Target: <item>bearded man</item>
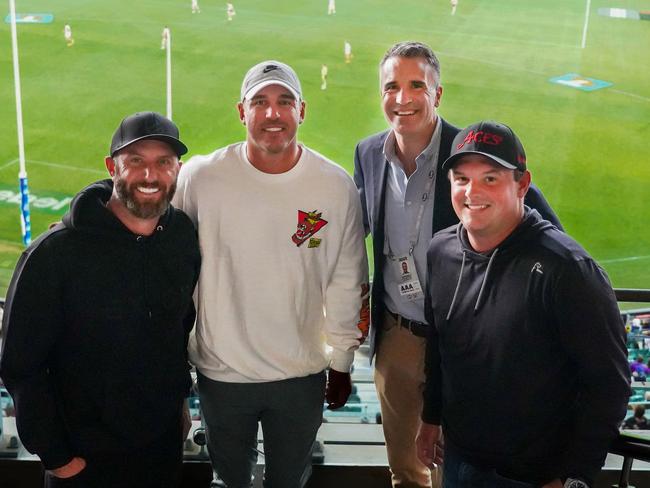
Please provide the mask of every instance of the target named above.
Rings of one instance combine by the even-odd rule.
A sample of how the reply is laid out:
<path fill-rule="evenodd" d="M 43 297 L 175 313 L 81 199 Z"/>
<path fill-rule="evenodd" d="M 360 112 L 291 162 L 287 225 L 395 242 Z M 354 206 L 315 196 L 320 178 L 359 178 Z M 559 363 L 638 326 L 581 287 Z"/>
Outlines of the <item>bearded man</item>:
<path fill-rule="evenodd" d="M 76 196 L 62 222 L 46 232 L 24 251 L 16 267 L 7 295 L 3 325 L 6 335 L 0 359 L 0 375 L 15 402 L 19 435 L 26 448 L 39 456 L 46 471 L 45 487 L 174 487 L 180 484 L 182 465 L 182 441 L 189 428 L 189 416 L 184 406 L 191 382 L 185 348 L 195 315 L 192 297 L 200 266 L 200 254 L 194 226 L 186 215 L 170 206 L 180 165 L 179 157 L 187 152 L 174 123 L 157 113 L 143 112 L 126 117 L 116 130 L 105 163 L 111 178 L 90 185 Z"/>

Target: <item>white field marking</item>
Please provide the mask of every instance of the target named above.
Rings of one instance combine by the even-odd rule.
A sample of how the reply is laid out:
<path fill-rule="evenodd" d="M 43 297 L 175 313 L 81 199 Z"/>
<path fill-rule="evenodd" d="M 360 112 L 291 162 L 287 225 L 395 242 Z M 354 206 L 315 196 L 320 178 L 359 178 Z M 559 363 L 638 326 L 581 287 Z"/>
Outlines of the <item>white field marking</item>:
<path fill-rule="evenodd" d="M 17 245 L 22 246 L 22 240 L 16 240 L 0 239 L 0 246 L 3 245 Z"/>
<path fill-rule="evenodd" d="M 297 21 L 314 19 L 314 15 L 290 15 L 282 13 L 268 12 L 261 12 L 251 9 L 238 9 L 237 12 L 246 14 L 246 19 L 259 21 L 264 23 L 262 28 L 258 25 L 253 26 L 256 33 L 270 32 L 277 33 L 285 33 L 286 29 L 282 26 L 272 27 L 273 23 L 268 22 L 268 18 L 276 18 L 291 19 Z M 541 46 L 572 48 L 578 47 L 574 44 L 547 41 L 539 39 L 517 38 L 469 33 L 462 33 L 463 37 L 474 37 L 487 40 Z M 188 27 L 194 30 L 202 30 L 206 31 L 213 30 L 214 26 L 205 17 L 202 19 L 194 19 L 184 22 L 175 22 L 174 26 Z M 433 33 L 445 37 L 456 34 L 459 32 L 441 29 L 421 28 L 410 28 L 410 32 L 429 35 Z M 132 22 L 124 21 L 120 22 L 121 26 L 134 25 L 132 26 L 151 25 L 160 26 L 159 20 L 138 19 Z M 108 18 L 91 16 L 74 17 L 80 21 L 104 23 L 114 25 L 114 21 Z M 364 22 L 360 19 L 355 19 L 350 22 L 344 22 L 352 27 L 367 27 L 376 25 L 371 21 Z M 244 34 L 250 30 L 250 24 L 243 25 L 239 22 L 235 25 L 229 26 L 229 30 L 240 32 Z M 372 45 L 385 51 L 387 45 L 383 42 L 368 41 L 365 45 Z M 297 36 L 292 33 L 292 40 L 312 39 L 308 32 L 306 36 Z M 400 27 L 384 26 L 386 30 L 394 30 L 399 31 Z M 148 2 L 155 6 L 156 2 Z M 343 17 L 338 20 L 343 21 Z"/>
<path fill-rule="evenodd" d="M 563 43 L 533 39 L 528 39 L 480 34 L 471 32 L 464 32 L 460 33 L 455 31 L 450 31 L 439 29 L 431 29 L 411 28 L 410 32 L 420 32 L 427 35 L 434 33 L 443 36 L 461 35 L 463 39 L 472 38 L 504 43 L 514 43 L 535 46 L 554 47 L 570 49 L 579 49 L 575 44 Z M 385 48 L 385 43 L 370 41 L 363 44 L 366 46 L 371 45 L 381 49 Z M 435 50 L 436 55 L 443 54 L 441 50 Z"/>
<path fill-rule="evenodd" d="M 599 263 L 606 264 L 610 264 L 624 262 L 636 261 L 641 260 L 650 259 L 650 255 L 647 255 L 643 256 L 634 256 L 622 258 L 618 258 L 605 260 L 598 260 Z"/>
<path fill-rule="evenodd" d="M 627 96 L 639 99 L 648 102 L 650 102 L 650 98 L 635 94 L 615 89 L 611 89 L 608 91 L 610 91 Z"/>
<path fill-rule="evenodd" d="M 582 37 L 581 48 L 584 49 L 586 45 L 587 33 L 588 32 L 589 16 L 591 0 L 587 0 L 586 5 L 585 19 L 584 21 Z"/>
<path fill-rule="evenodd" d="M 547 73 L 541 71 L 524 68 L 520 67 L 522 66 L 513 65 L 506 63 L 474 58 L 467 56 L 459 55 L 441 51 L 439 51 L 435 54 L 444 55 L 453 58 L 467 61 L 506 68 L 512 71 L 517 71 L 547 77 Z"/>
<path fill-rule="evenodd" d="M 8 162 L 1 166 L 0 167 L 0 171 L 16 163 L 17 162 L 19 162 L 19 159 L 17 158 L 14 159 Z"/>
<path fill-rule="evenodd" d="M 554 42 L 537 39 L 518 38 L 467 33 L 461 33 L 465 37 L 469 36 L 487 40 L 539 46 L 571 48 L 578 49 L 575 44 Z M 286 29 L 282 27 L 269 27 L 268 19 L 272 17 L 298 20 L 313 20 L 314 16 L 298 15 L 291 15 L 266 12 L 261 16 L 256 17 L 258 11 L 242 10 L 241 12 L 253 13 L 253 16 L 247 16 L 248 20 L 256 19 L 264 23 L 264 27 L 255 26 L 255 33 L 285 33 Z M 411 28 L 410 32 L 429 35 L 433 33 L 443 36 L 450 36 L 459 32 L 440 29 L 418 28 Z M 192 22 L 174 22 L 175 26 L 189 27 L 195 30 L 202 30 L 206 31 L 214 29 L 213 24 Z M 161 22 L 154 20 L 142 20 L 138 19 L 137 22 L 121 22 L 120 25 L 144 25 L 148 24 L 159 26 Z M 250 29 L 250 24 L 245 25 L 239 24 L 230 26 L 228 30 L 246 34 Z M 95 22 L 115 23 L 109 19 L 97 18 L 88 16 L 77 19 Z M 352 27 L 367 26 L 375 26 L 373 22 L 360 22 L 356 18 L 353 23 L 349 23 Z M 386 44 L 381 42 L 374 42 L 370 41 L 364 45 L 374 45 L 382 49 L 386 49 Z M 307 40 L 312 38 L 308 34 L 304 36 L 297 36 L 293 33 L 292 38 L 299 40 Z M 399 30 L 399 26 L 392 29 Z M 390 25 L 386 29 L 391 30 Z"/>
<path fill-rule="evenodd" d="M 26 163 L 58 168 L 78 171 L 83 172 L 87 172 L 95 174 L 107 174 L 106 171 L 88 168 L 77 167 L 75 166 L 49 162 L 45 161 L 32 160 L 28 159 Z M 15 159 L 1 166 L 0 167 L 0 171 L 1 171 L 14 164 L 19 160 Z"/>
<path fill-rule="evenodd" d="M 550 76 L 548 74 L 541 71 L 524 68 L 520 66 L 512 65 L 502 62 L 491 61 L 459 55 L 443 51 L 437 51 L 437 54 L 443 55 L 452 58 L 478 63 L 506 68 L 511 71 L 517 71 L 541 76 L 548 77 Z M 650 97 L 647 97 L 612 88 L 606 88 L 607 91 L 634 98 L 647 102 L 650 102 Z"/>

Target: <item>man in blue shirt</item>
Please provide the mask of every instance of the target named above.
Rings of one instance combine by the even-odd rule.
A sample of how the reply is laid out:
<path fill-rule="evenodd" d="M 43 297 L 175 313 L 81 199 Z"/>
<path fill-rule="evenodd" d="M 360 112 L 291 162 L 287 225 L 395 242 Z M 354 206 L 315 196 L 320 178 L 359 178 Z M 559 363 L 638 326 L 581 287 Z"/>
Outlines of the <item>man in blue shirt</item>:
<path fill-rule="evenodd" d="M 424 313 L 424 296 L 427 246 L 433 234 L 458 222 L 451 204 L 449 181 L 440 172 L 440 165 L 449 156 L 452 140 L 460 130 L 440 117 L 437 112 L 443 93 L 439 61 L 429 46 L 418 42 L 400 42 L 391 47 L 381 61 L 379 69 L 382 107 L 390 129 L 362 140 L 356 148 L 354 178 L 360 193 L 366 232 L 372 234 L 374 253 L 374 275 L 371 299 L 371 354 L 376 356 L 375 381 L 382 411 L 382 417 L 393 486 L 432 487 L 430 469 L 417 460 L 415 439 L 420 422 L 424 376 L 424 356 L 427 325 Z M 559 221 L 539 190 L 533 186 L 526 196 L 526 203 L 559 227 Z M 404 273 L 403 262 L 410 272 Z"/>

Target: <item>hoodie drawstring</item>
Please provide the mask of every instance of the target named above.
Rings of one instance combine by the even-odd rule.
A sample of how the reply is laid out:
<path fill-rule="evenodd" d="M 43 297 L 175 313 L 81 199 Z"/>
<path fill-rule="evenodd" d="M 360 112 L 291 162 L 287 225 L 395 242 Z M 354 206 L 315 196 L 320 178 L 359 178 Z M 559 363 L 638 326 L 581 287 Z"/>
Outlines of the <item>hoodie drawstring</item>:
<path fill-rule="evenodd" d="M 460 272 L 458 280 L 456 287 L 448 313 L 446 318 L 447 322 L 451 317 L 458 293 L 461 284 L 466 258 L 466 253 L 467 252 L 463 251 L 463 255 Z"/>
<path fill-rule="evenodd" d="M 485 286 L 493 261 L 499 250 L 497 247 L 492 254 L 489 260 L 487 268 L 481 285 L 478 296 L 475 306 L 474 310 L 475 312 L 480 308 L 481 300 Z"/>
<path fill-rule="evenodd" d="M 476 303 L 474 309 L 475 313 L 480 308 L 484 290 L 493 262 L 500 248 L 496 248 L 490 257 L 481 285 Z M 446 319 L 447 321 L 451 318 L 459 291 L 461 285 L 466 258 L 466 251 L 463 251 L 462 261 L 459 275 L 457 283 Z"/>

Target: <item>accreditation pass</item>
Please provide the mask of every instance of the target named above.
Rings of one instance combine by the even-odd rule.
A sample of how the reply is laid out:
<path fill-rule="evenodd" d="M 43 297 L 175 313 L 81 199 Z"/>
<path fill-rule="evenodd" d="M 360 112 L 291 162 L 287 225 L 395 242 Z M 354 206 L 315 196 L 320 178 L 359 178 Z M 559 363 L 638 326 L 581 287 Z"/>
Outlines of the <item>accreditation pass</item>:
<path fill-rule="evenodd" d="M 400 277 L 400 282 L 398 285 L 399 294 L 402 299 L 406 301 L 414 301 L 423 298 L 423 291 L 417 273 L 412 255 L 405 255 L 403 256 L 398 256 L 392 259 L 393 266 L 396 266 L 396 275 Z"/>

